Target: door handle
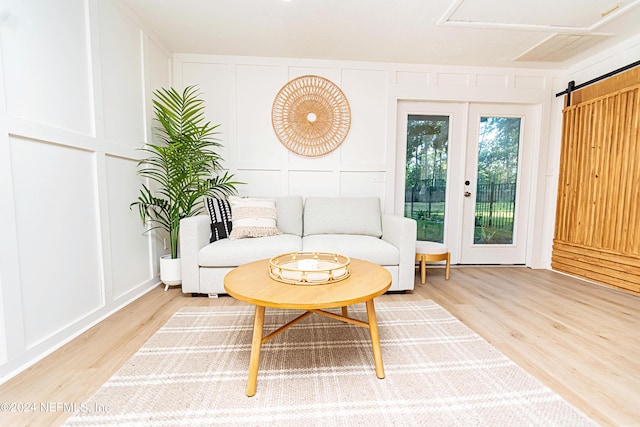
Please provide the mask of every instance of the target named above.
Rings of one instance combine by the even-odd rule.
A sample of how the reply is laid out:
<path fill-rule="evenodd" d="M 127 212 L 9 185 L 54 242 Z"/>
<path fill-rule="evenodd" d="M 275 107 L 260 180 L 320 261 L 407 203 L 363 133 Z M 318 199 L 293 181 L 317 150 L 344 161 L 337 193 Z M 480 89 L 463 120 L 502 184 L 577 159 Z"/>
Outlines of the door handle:
<path fill-rule="evenodd" d="M 471 195 L 471 193 L 467 191 L 465 191 L 464 194 L 465 197 L 470 197 Z"/>

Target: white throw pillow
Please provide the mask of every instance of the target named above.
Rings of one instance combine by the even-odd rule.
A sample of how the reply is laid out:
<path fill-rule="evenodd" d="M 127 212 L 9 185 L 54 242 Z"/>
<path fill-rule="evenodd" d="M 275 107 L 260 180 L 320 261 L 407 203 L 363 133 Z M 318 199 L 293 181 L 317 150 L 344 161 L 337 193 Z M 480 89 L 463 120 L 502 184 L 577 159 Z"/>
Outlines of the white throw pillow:
<path fill-rule="evenodd" d="M 274 199 L 243 198 L 235 196 L 230 196 L 228 200 L 231 206 L 232 220 L 232 230 L 229 237 L 231 240 L 252 237 L 261 237 L 274 236 L 282 234 L 280 230 L 276 227 L 277 217 L 277 213 Z"/>

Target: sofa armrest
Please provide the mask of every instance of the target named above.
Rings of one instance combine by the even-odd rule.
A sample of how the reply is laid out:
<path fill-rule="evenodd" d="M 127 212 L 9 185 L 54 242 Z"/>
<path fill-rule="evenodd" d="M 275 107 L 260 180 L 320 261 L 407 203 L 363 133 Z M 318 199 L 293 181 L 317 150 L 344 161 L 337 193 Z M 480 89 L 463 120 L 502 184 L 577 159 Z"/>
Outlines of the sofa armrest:
<path fill-rule="evenodd" d="M 209 244 L 211 228 L 210 223 L 210 218 L 206 215 L 198 215 L 191 217 L 183 218 L 180 222 L 180 231 L 179 235 L 182 281 L 182 289 L 183 293 L 200 293 L 198 254 L 201 248 Z"/>
<path fill-rule="evenodd" d="M 417 236 L 417 224 L 415 220 L 395 215 L 384 214 L 381 216 L 382 222 L 382 239 L 398 248 L 400 252 L 400 259 L 398 275 L 398 281 L 404 289 L 414 289 L 415 273 L 415 252 Z"/>

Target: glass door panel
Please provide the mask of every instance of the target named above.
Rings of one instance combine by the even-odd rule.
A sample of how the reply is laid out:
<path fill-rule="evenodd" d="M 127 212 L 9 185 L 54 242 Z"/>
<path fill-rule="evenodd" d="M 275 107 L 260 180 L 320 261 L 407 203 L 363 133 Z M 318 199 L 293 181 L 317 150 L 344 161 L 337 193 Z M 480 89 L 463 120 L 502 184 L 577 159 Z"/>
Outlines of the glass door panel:
<path fill-rule="evenodd" d="M 521 117 L 494 117 L 480 116 L 479 132 L 475 213 L 474 245 L 512 244 L 514 240 L 514 221 L 516 210 L 516 196 L 520 139 Z"/>
<path fill-rule="evenodd" d="M 409 114 L 407 118 L 404 205 L 404 216 L 417 220 L 417 239 L 438 242 L 443 242 L 445 217 L 448 158 L 449 132 L 450 123 L 449 116 Z"/>

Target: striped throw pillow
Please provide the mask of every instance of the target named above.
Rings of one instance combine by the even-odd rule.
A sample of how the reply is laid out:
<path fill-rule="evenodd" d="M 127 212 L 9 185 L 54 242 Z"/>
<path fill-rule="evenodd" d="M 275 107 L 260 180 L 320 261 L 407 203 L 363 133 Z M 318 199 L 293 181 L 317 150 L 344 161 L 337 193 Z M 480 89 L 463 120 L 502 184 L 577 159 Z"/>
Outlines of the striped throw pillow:
<path fill-rule="evenodd" d="M 277 217 L 277 213 L 274 200 L 270 199 L 246 198 L 242 198 L 235 196 L 229 196 L 229 202 L 231 206 L 232 218 L 232 230 L 229 238 L 233 240 L 250 237 L 261 237 L 274 236 L 282 234 L 276 225 Z"/>
<path fill-rule="evenodd" d="M 210 242 L 212 242 L 226 238 L 231 234 L 232 228 L 232 214 L 229 201 L 224 199 L 210 198 L 206 198 L 206 204 L 211 220 L 211 231 Z"/>

